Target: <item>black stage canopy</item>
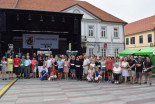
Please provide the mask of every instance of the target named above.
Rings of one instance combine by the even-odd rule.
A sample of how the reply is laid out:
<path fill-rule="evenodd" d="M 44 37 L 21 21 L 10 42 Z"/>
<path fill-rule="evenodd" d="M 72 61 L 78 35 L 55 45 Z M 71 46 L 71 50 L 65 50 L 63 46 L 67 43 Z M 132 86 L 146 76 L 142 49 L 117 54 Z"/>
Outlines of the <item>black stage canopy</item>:
<path fill-rule="evenodd" d="M 19 49 L 24 52 L 30 52 L 32 49 L 29 49 L 23 48 L 23 40 L 22 38 L 23 34 L 39 34 L 54 35 L 58 35 L 60 40 L 59 41 L 59 48 L 57 49 L 49 49 L 55 54 L 64 54 L 69 47 L 69 43 L 71 43 L 71 48 L 74 52 L 76 50 L 80 52 L 81 52 L 81 24 L 82 14 L 78 14 L 59 12 L 48 11 L 34 10 L 16 9 L 12 9 L 0 8 L 0 48 L 1 54 L 5 55 L 4 54 L 8 49 L 8 44 L 13 44 L 14 46 L 14 51 L 17 52 L 18 52 Z M 36 51 L 40 49 L 33 49 L 35 51 Z"/>

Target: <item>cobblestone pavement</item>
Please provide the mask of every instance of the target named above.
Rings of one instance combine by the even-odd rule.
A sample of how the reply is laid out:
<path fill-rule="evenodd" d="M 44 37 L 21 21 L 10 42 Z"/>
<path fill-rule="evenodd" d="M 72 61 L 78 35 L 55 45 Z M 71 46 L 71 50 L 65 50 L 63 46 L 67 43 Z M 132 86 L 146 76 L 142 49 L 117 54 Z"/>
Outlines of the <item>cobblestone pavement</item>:
<path fill-rule="evenodd" d="M 38 79 L 21 79 L 16 82 L 7 92 L 0 100 L 0 104 L 104 104 L 102 103 L 111 104 L 155 104 L 155 77 L 153 80 L 153 84 L 151 87 L 148 85 L 143 84 L 141 85 L 136 84 L 134 85 L 127 84 L 127 85 L 124 84 L 116 85 L 109 82 L 97 83 L 92 83 L 85 81 L 68 80 L 68 81 L 64 80 L 60 81 L 41 81 Z"/>

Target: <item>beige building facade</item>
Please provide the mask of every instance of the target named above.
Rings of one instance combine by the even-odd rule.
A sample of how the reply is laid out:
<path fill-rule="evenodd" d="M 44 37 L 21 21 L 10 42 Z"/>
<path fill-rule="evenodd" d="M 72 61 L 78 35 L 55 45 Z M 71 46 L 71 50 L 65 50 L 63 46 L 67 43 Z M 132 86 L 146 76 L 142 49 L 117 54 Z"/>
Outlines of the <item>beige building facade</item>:
<path fill-rule="evenodd" d="M 125 38 L 125 49 L 141 49 L 145 47 L 151 47 L 155 46 L 155 30 L 150 30 L 148 31 L 142 32 L 129 35 L 126 35 Z"/>
<path fill-rule="evenodd" d="M 124 29 L 125 33 L 125 49 L 141 49 L 147 47 L 155 47 L 155 15 L 148 17 L 134 22 L 127 24 Z"/>

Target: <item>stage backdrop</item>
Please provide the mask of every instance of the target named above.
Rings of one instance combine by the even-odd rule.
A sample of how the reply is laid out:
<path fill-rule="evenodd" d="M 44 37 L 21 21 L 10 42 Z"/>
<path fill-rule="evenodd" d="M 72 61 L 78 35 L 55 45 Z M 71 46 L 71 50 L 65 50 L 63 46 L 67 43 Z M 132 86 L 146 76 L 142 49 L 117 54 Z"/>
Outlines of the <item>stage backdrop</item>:
<path fill-rule="evenodd" d="M 33 45 L 33 48 L 38 48 L 36 49 L 40 48 L 39 49 L 41 48 L 50 49 L 48 48 L 53 49 L 58 49 L 59 37 L 58 35 L 52 35 L 38 34 L 23 34 L 23 48 L 32 48 Z"/>

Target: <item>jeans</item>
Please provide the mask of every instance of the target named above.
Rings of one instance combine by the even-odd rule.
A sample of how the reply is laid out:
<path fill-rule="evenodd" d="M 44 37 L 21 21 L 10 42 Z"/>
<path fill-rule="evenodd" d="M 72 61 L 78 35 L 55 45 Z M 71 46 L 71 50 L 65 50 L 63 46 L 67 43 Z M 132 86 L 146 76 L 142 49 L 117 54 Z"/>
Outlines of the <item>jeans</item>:
<path fill-rule="evenodd" d="M 25 76 L 26 78 L 30 78 L 30 66 L 26 66 L 25 69 Z"/>
<path fill-rule="evenodd" d="M 23 73 L 25 78 L 25 68 L 21 68 L 21 77 L 23 77 Z"/>

